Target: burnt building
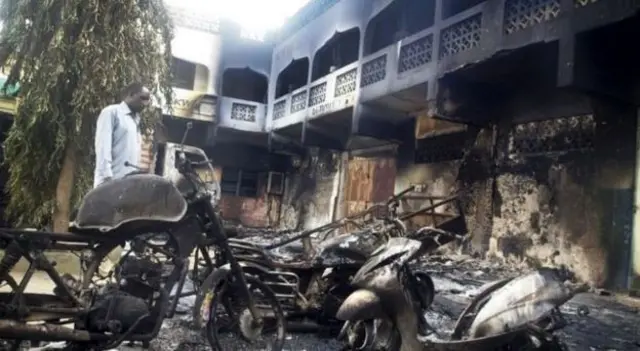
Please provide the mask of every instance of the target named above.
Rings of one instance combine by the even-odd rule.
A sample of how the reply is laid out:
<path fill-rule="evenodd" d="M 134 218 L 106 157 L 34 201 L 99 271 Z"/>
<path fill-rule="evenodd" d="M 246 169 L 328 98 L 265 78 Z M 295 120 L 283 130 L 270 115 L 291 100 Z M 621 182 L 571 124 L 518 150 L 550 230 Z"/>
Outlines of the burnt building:
<path fill-rule="evenodd" d="M 187 122 L 193 124 L 187 135 L 186 144 L 202 148 L 214 162 L 216 179 L 221 183 L 221 193 L 220 205 L 225 219 L 250 227 L 267 227 L 277 225 L 280 199 L 284 190 L 284 173 L 289 167 L 289 156 L 269 152 L 269 137 L 265 130 L 267 102 L 267 91 L 273 46 L 270 40 L 256 40 L 245 35 L 238 26 L 218 18 L 215 13 L 202 9 L 185 8 L 173 5 L 167 7 L 174 24 L 174 38 L 172 43 L 174 100 L 171 109 L 165 108 L 162 126 L 155 131 L 156 151 L 166 141 L 175 143 L 180 142 L 185 132 Z"/>
<path fill-rule="evenodd" d="M 533 264 L 566 264 L 582 279 L 601 286 L 639 289 L 640 285 L 640 229 L 636 229 L 635 208 L 640 196 L 636 195 L 638 92 L 637 53 L 631 46 L 640 28 L 637 2 L 618 0 L 317 0 L 302 8 L 277 34 L 261 45 L 248 39 L 221 40 L 215 93 L 217 118 L 201 136 L 222 165 L 222 184 L 239 217 L 276 225 L 314 225 L 360 210 L 412 184 L 419 190 L 407 206 L 420 206 L 420 195 L 435 197 L 461 193 L 471 236 L 467 251 Z M 243 191 L 244 167 L 255 167 L 259 188 L 256 200 L 248 201 Z"/>

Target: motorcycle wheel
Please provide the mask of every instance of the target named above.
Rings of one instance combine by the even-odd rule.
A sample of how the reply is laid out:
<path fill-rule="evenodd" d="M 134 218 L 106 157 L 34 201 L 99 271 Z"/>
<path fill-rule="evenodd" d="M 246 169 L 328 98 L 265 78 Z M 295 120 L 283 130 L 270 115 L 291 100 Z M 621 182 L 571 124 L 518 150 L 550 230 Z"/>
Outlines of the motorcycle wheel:
<path fill-rule="evenodd" d="M 261 281 L 255 277 L 246 275 L 247 289 L 251 295 L 259 312 L 263 317 L 263 326 L 253 326 L 253 318 L 247 307 L 247 302 L 243 301 L 244 293 L 237 288 L 233 282 L 225 282 L 215 288 L 210 301 L 209 318 L 206 327 L 206 336 L 212 349 L 220 351 L 232 349 L 242 350 L 251 347 L 266 351 L 280 351 L 284 348 L 286 329 L 286 320 L 281 307 L 273 291 Z"/>

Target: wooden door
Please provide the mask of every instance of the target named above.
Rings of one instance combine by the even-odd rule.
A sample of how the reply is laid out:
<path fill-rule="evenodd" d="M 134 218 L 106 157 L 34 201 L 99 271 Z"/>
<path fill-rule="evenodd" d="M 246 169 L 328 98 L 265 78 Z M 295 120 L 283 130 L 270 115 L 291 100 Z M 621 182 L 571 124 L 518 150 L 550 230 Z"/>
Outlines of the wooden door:
<path fill-rule="evenodd" d="M 367 209 L 374 204 L 383 202 L 393 194 L 394 189 L 396 168 L 394 157 L 376 158 L 354 157 L 349 160 L 345 184 L 344 211 L 345 216 L 351 216 L 359 213 Z"/>

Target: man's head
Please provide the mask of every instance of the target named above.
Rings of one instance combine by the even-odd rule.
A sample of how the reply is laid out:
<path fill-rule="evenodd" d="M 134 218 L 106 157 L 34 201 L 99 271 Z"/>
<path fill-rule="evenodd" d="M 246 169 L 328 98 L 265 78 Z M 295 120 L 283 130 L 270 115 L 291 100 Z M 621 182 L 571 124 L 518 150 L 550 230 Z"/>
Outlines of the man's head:
<path fill-rule="evenodd" d="M 150 91 L 142 84 L 137 82 L 129 85 L 125 88 L 124 93 L 124 98 L 123 100 L 128 106 L 132 112 L 137 113 L 141 112 L 150 102 Z"/>

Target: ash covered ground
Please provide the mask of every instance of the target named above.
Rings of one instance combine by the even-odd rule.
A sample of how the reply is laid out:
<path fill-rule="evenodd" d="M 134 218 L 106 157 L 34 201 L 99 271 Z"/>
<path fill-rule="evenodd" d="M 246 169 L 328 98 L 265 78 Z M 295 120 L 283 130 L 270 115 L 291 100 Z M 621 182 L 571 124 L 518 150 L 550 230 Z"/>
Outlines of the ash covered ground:
<path fill-rule="evenodd" d="M 590 350 L 640 350 L 640 300 L 625 299 L 607 294 L 588 293 L 578 295 L 562 307 L 569 325 L 560 334 L 571 350 L 579 351 Z M 440 337 L 446 337 L 451 331 L 459 315 L 480 286 L 505 277 L 516 276 L 527 271 L 527 267 L 475 259 L 464 255 L 423 257 L 415 266 L 431 273 L 437 290 L 437 296 L 427 316 L 430 323 L 439 333 Z M 149 351 L 191 351 L 210 350 L 202 333 L 193 328 L 190 318 L 190 308 L 193 303 L 193 298 L 185 298 L 180 301 L 179 311 L 184 312 L 165 322 L 157 339 L 152 342 Z M 319 338 L 312 334 L 289 334 L 285 351 L 341 351 L 342 345 L 334 340 Z M 242 237 L 250 239 L 253 243 L 266 245 L 282 239 L 295 233 L 282 234 L 266 233 L 262 231 L 246 231 Z M 298 241 L 278 250 L 278 255 L 295 256 L 302 253 L 302 246 Z M 120 346 L 118 351 L 136 351 L 144 349 L 137 346 Z M 226 350 L 238 350 L 230 337 L 231 342 Z"/>

